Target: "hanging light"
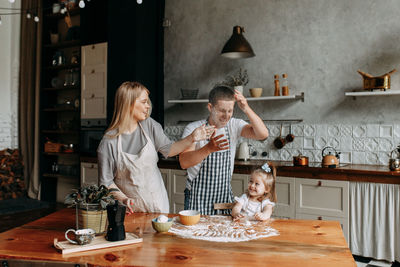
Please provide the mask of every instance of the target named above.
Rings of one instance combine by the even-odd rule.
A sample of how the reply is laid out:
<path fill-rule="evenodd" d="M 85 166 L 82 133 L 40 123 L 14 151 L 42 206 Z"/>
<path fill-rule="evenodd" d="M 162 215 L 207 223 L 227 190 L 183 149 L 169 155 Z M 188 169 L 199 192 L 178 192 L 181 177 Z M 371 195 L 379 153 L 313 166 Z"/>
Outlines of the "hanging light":
<path fill-rule="evenodd" d="M 255 55 L 250 45 L 243 35 L 244 30 L 243 27 L 238 26 L 234 26 L 232 35 L 228 41 L 226 43 L 223 48 L 221 52 L 221 56 L 234 59 L 241 58 L 245 58 L 254 57 Z"/>
<path fill-rule="evenodd" d="M 84 0 L 80 0 L 79 2 L 79 6 L 80 8 L 84 8 L 85 7 L 85 3 Z"/>
<path fill-rule="evenodd" d="M 29 19 L 31 18 L 31 14 L 28 12 L 27 11 L 26 18 Z"/>
<path fill-rule="evenodd" d="M 14 0 L 9 0 L 10 3 L 14 3 L 16 1 Z"/>
<path fill-rule="evenodd" d="M 34 17 L 34 21 L 37 22 L 39 22 L 39 18 L 36 14 Z"/>
<path fill-rule="evenodd" d="M 137 0 L 138 5 L 139 4 L 142 4 L 143 1 L 141 0 Z"/>

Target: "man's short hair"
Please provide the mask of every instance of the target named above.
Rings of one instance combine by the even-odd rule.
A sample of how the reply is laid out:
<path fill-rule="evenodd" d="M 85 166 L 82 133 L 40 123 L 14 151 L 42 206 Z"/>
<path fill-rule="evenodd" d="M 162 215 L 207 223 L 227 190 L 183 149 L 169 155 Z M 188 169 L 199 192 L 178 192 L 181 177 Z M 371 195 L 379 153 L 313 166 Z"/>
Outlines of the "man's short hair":
<path fill-rule="evenodd" d="M 210 91 L 209 96 L 209 104 L 210 102 L 213 106 L 214 105 L 220 100 L 233 101 L 235 100 L 234 96 L 234 92 L 230 87 L 224 86 L 216 86 Z"/>

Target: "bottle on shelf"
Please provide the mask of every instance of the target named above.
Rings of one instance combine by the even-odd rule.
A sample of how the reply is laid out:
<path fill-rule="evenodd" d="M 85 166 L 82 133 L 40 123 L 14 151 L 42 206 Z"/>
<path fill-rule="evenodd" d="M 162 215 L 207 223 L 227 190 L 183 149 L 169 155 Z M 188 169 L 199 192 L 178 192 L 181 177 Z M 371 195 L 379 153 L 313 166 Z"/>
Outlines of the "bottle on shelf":
<path fill-rule="evenodd" d="M 283 74 L 282 75 L 282 95 L 284 96 L 288 96 L 289 94 L 289 89 L 288 85 L 287 74 L 285 73 Z"/>
<path fill-rule="evenodd" d="M 274 81 L 275 87 L 274 96 L 280 96 L 280 90 L 279 79 L 279 75 L 274 75 Z"/>

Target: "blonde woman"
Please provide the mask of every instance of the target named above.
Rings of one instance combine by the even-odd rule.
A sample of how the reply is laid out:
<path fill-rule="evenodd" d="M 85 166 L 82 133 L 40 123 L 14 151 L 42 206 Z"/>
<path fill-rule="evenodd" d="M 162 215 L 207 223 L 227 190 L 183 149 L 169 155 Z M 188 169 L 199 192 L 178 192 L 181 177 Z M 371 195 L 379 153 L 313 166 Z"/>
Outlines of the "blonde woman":
<path fill-rule="evenodd" d="M 137 82 L 124 82 L 118 89 L 116 93 L 114 111 L 112 121 L 103 138 L 97 150 L 98 156 L 100 184 L 103 184 L 109 188 L 116 188 L 120 190 L 114 193 L 114 197 L 126 205 L 128 213 L 137 212 L 156 212 L 169 213 L 169 202 L 161 174 L 157 166 L 159 152 L 165 157 L 175 156 L 196 142 L 209 138 L 215 128 L 203 125 L 197 128 L 187 137 L 174 143 L 165 135 L 160 124 L 150 117 L 151 107 L 148 88 Z"/>

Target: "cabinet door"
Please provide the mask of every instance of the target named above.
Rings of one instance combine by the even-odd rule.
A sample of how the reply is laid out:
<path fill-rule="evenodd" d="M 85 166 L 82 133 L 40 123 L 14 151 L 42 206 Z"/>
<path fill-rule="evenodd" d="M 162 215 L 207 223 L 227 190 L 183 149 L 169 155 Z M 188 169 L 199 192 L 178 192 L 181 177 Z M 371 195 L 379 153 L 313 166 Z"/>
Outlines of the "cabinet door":
<path fill-rule="evenodd" d="M 233 194 L 235 196 L 240 196 L 245 193 L 246 189 L 247 191 L 248 185 L 249 175 L 241 174 L 237 174 L 233 173 L 231 182 Z"/>
<path fill-rule="evenodd" d="M 107 114 L 107 43 L 100 43 L 102 44 L 91 45 L 82 47 L 81 85 L 81 119 L 91 119 L 106 118 Z"/>
<path fill-rule="evenodd" d="M 311 179 L 295 178 L 296 194 L 296 213 L 313 214 L 320 216 L 343 217 L 348 217 L 348 209 L 349 185 L 347 181 L 337 181 L 325 180 Z"/>
<path fill-rule="evenodd" d="M 170 208 L 170 212 L 173 213 L 177 213 L 182 210 L 184 210 L 184 191 L 186 187 L 187 172 L 183 170 L 171 170 L 170 183 L 171 187 L 170 204 L 171 202 Z"/>
<path fill-rule="evenodd" d="M 273 215 L 274 217 L 285 218 L 295 218 L 295 178 L 277 176 L 276 181 L 276 190 L 277 200 L 276 204 L 274 208 Z"/>
<path fill-rule="evenodd" d="M 78 189 L 79 187 L 79 183 L 77 180 L 68 178 L 58 177 L 57 180 L 56 197 L 56 201 L 59 203 L 63 203 L 66 195 L 72 193 L 73 188 L 74 189 Z"/>
<path fill-rule="evenodd" d="M 94 163 L 91 163 L 81 162 L 81 186 L 91 184 L 99 185 L 98 172 L 98 164 Z"/>
<path fill-rule="evenodd" d="M 349 238 L 349 219 L 347 218 L 338 217 L 324 216 L 317 215 L 311 214 L 307 214 L 297 213 L 296 215 L 296 219 L 315 220 L 337 221 L 340 222 L 343 232 L 345 238 L 348 244 Z"/>

